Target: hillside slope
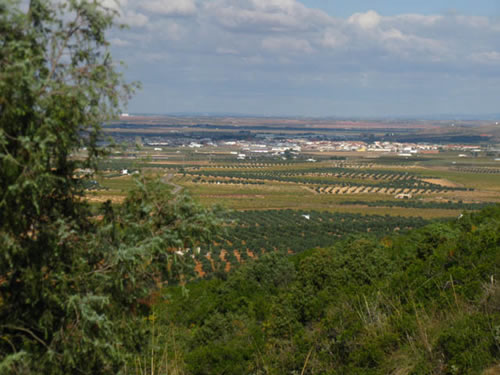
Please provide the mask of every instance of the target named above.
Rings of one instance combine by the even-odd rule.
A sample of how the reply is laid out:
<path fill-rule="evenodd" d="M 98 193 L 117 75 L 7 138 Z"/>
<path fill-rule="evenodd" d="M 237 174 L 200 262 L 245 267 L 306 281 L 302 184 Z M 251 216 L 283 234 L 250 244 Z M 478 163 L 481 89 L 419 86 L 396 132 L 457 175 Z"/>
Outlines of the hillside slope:
<path fill-rule="evenodd" d="M 271 253 L 255 262 L 251 262 L 231 273 L 226 280 L 212 279 L 189 285 L 187 297 L 177 287 L 166 291 L 165 301 L 156 305 L 156 328 L 161 334 L 158 344 L 169 349 L 169 366 L 175 366 L 177 373 L 199 374 L 497 374 L 500 362 L 500 286 L 498 281 L 500 260 L 500 207 L 492 207 L 475 214 L 467 214 L 449 223 L 434 223 L 405 235 L 386 237 L 381 240 L 364 236 L 351 239 L 331 248 L 312 250 L 290 258 Z"/>

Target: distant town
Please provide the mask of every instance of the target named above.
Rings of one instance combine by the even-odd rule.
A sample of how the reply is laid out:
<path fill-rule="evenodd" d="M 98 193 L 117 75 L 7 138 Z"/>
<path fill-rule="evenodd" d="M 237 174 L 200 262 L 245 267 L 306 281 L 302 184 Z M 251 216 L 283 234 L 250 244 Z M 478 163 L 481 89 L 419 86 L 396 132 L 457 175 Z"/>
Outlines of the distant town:
<path fill-rule="evenodd" d="M 318 152 L 371 152 L 385 154 L 394 154 L 403 157 L 408 157 L 420 154 L 435 154 L 445 151 L 455 151 L 462 152 L 458 157 L 470 157 L 477 156 L 481 153 L 490 152 L 497 153 L 497 149 L 491 146 L 460 144 L 438 144 L 387 142 L 375 141 L 370 143 L 362 141 L 314 141 L 297 138 L 278 140 L 264 138 L 257 143 L 239 140 L 233 141 L 214 141 L 210 139 L 206 139 L 199 141 L 190 141 L 185 143 L 162 141 L 149 141 L 143 145 L 153 147 L 155 151 L 162 151 L 165 146 L 187 147 L 195 150 L 216 148 L 235 149 L 229 153 L 241 160 L 254 156 L 283 156 L 287 153 L 294 155 L 304 152 L 308 154 Z"/>
<path fill-rule="evenodd" d="M 445 152 L 455 152 L 457 157 L 462 158 L 484 156 L 496 158 L 500 157 L 500 127 L 497 122 L 487 121 L 387 121 L 377 120 L 369 121 L 317 119 L 271 118 L 210 117 L 132 116 L 124 113 L 118 121 L 104 126 L 104 131 L 118 143 L 123 144 L 145 146 L 156 151 L 167 149 L 184 149 L 204 153 L 227 154 L 238 160 L 242 160 L 260 157 L 279 157 L 287 159 L 295 158 L 300 155 L 313 161 L 322 154 L 352 152 L 366 153 L 368 155 L 387 155 L 403 157 L 416 157 Z"/>

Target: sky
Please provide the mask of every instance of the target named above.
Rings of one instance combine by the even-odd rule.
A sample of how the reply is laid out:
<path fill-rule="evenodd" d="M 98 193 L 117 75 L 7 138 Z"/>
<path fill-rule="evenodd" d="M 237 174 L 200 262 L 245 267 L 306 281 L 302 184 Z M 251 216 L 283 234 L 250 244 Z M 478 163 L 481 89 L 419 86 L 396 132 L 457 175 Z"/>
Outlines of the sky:
<path fill-rule="evenodd" d="M 120 21 L 129 25 L 128 30 L 113 30 L 110 34 L 113 55 L 126 63 L 126 80 L 142 82 L 142 89 L 136 93 L 125 110 L 131 113 L 165 114 L 170 113 L 231 113 L 274 116 L 319 116 L 364 117 L 424 116 L 446 114 L 500 114 L 500 0 L 428 0 L 412 1 L 388 0 L 102 0 L 105 6 L 120 11 Z"/>

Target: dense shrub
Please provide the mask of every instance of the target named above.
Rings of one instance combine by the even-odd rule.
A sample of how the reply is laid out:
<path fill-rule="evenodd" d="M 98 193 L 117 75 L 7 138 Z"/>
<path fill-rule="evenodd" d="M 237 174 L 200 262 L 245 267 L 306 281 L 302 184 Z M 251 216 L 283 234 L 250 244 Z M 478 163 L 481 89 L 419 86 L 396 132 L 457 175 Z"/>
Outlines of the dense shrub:
<path fill-rule="evenodd" d="M 500 289 L 497 284 L 500 248 L 500 207 L 492 207 L 448 223 L 434 223 L 404 235 L 380 238 L 359 236 L 337 243 L 334 247 L 307 251 L 289 258 L 281 257 L 277 254 L 249 262 L 227 277 L 227 281 L 214 280 L 199 282 L 189 298 L 177 296 L 166 305 L 159 305 L 165 312 L 164 323 L 184 327 L 194 333 L 183 338 L 193 353 L 186 357 L 187 372 L 192 374 L 247 373 L 368 374 L 404 373 L 411 374 L 478 374 L 500 361 Z M 184 316 L 194 303 L 204 314 Z M 198 332 L 204 332 L 203 348 L 196 345 Z"/>

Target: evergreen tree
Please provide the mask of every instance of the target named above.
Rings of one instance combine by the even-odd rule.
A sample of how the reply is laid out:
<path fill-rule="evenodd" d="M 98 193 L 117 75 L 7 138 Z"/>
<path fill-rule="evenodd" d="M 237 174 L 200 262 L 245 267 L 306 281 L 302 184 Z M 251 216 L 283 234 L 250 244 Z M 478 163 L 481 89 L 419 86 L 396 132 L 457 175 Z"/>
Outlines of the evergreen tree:
<path fill-rule="evenodd" d="M 173 197 L 165 185 L 158 181 L 137 180 L 138 186 L 121 208 L 113 210 L 110 204 L 105 205 L 101 217 L 93 218 L 85 201 L 82 181 L 74 176 L 79 167 L 95 170 L 104 152 L 99 146 L 101 122 L 114 117 L 133 88 L 123 82 L 109 53 L 106 32 L 113 26 L 115 14 L 97 1 L 85 0 L 52 1 L 46 0 L 31 0 L 26 12 L 16 0 L 0 0 L 0 373 L 42 374 L 107 374 L 120 372 L 129 357 L 142 346 L 142 333 L 137 326 L 154 295 L 153 289 L 169 277 L 182 279 L 181 262 L 172 255 L 174 251 L 210 238 L 215 221 L 213 215 L 184 196 Z"/>

